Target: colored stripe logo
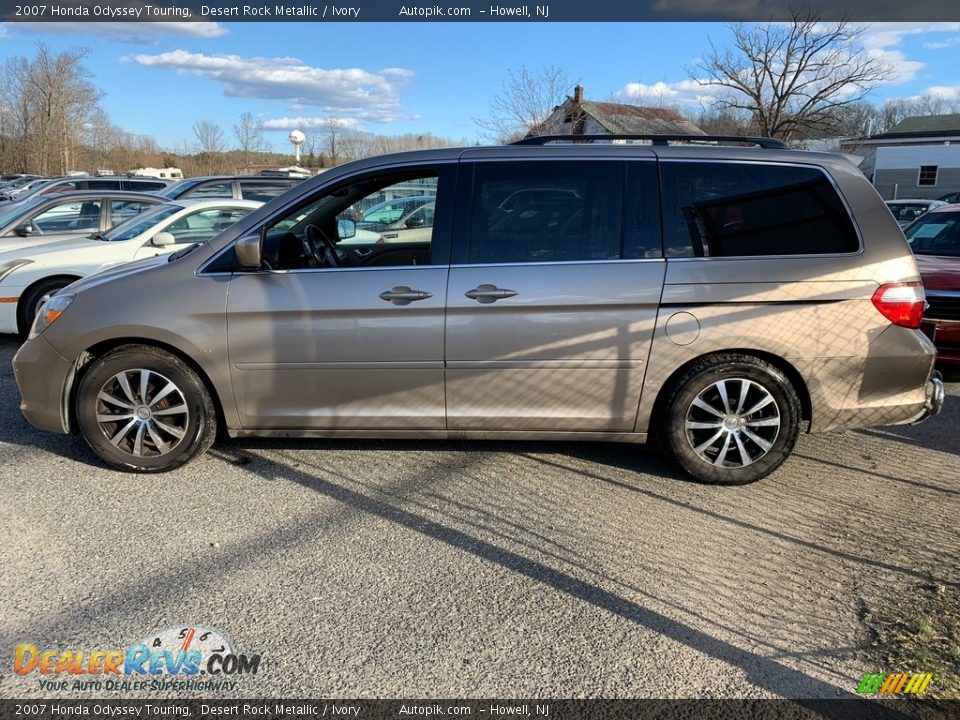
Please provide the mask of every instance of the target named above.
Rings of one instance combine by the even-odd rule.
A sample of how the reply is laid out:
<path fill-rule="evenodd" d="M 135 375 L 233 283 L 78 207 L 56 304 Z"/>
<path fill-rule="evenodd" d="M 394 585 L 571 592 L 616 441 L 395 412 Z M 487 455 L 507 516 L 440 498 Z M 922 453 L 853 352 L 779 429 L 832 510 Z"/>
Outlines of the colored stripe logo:
<path fill-rule="evenodd" d="M 866 673 L 855 691 L 859 694 L 919 694 L 924 692 L 932 679 L 932 673 Z"/>

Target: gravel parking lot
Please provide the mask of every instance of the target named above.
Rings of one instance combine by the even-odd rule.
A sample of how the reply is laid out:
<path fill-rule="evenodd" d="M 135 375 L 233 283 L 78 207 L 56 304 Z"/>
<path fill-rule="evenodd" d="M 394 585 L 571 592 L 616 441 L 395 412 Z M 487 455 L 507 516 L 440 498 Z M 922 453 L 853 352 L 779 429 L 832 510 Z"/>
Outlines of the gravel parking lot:
<path fill-rule="evenodd" d="M 690 483 L 650 449 L 618 445 L 337 441 L 233 441 L 220 443 L 200 461 L 164 476 L 144 477 L 111 472 L 99 464 L 80 438 L 37 433 L 21 418 L 10 362 L 17 343 L 0 339 L 0 514 L 6 542 L 0 544 L 0 582 L 6 593 L 0 621 L 0 695 L 7 698 L 52 695 L 39 689 L 37 673 L 21 679 L 10 671 L 16 643 L 63 649 L 125 648 L 156 629 L 199 623 L 229 633 L 239 651 L 263 655 L 259 673 L 238 679 L 235 697 L 835 697 L 852 693 L 865 672 L 886 672 L 869 655 L 869 616 L 908 588 L 924 585 L 955 590 L 960 576 L 960 383 L 952 382 L 944 414 L 919 426 L 802 437 L 794 458 L 768 479 L 747 487 L 717 488 Z"/>

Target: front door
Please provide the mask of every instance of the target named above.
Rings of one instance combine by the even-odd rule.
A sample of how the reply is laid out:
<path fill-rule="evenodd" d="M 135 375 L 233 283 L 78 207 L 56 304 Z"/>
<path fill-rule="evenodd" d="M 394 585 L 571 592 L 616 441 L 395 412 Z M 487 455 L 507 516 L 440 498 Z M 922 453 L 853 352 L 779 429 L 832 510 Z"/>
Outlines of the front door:
<path fill-rule="evenodd" d="M 228 294 L 228 339 L 233 387 L 244 428 L 304 430 L 444 430 L 445 424 L 443 341 L 447 277 L 449 268 L 449 202 L 455 165 L 442 165 L 359 179 L 323 191 L 269 222 L 264 232 L 263 253 L 268 269 L 234 274 Z M 356 221 L 373 205 L 404 194 L 437 196 L 439 209 L 433 231 L 417 243 L 384 243 L 376 227 L 357 228 Z"/>

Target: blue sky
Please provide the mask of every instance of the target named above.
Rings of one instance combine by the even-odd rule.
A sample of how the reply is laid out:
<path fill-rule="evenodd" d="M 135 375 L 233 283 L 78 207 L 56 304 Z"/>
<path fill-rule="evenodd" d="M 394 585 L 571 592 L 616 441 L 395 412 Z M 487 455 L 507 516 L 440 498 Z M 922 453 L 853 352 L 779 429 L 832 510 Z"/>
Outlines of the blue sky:
<path fill-rule="evenodd" d="M 31 55 L 38 39 L 57 49 L 80 46 L 91 48 L 87 63 L 95 83 L 105 94 L 102 104 L 112 122 L 128 131 L 153 136 L 162 147 L 173 149 L 192 139 L 192 124 L 200 119 L 218 122 L 232 142 L 231 126 L 247 110 L 276 130 L 266 134 L 277 149 L 287 149 L 286 135 L 295 125 L 310 134 L 310 123 L 334 117 L 361 128 L 381 134 L 427 133 L 474 142 L 481 134 L 473 119 L 483 116 L 511 70 L 557 65 L 585 86 L 587 99 L 608 100 L 620 94 L 651 104 L 667 103 L 696 108 L 701 91 L 685 71 L 709 46 L 708 38 L 721 47 L 729 42 L 729 29 L 722 23 L 338 23 L 207 23 L 0 24 L 0 60 L 15 54 Z M 871 96 L 877 102 L 932 93 L 951 101 L 960 101 L 960 23 L 878 23 L 865 28 L 864 43 L 867 51 L 881 56 L 897 70 L 894 78 Z"/>

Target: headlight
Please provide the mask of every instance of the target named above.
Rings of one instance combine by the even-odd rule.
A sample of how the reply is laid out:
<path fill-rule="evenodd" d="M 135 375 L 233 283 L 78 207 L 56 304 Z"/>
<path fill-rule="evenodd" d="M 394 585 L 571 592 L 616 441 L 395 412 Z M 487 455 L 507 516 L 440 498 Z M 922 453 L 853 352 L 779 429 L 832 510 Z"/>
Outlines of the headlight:
<path fill-rule="evenodd" d="M 34 261 L 27 259 L 18 259 L 1 264 L 0 265 L 0 281 L 19 267 L 32 263 Z"/>
<path fill-rule="evenodd" d="M 28 337 L 32 338 L 44 332 L 52 323 L 56 321 L 73 301 L 76 296 L 72 294 L 57 294 L 48 299 L 39 309 Z"/>

